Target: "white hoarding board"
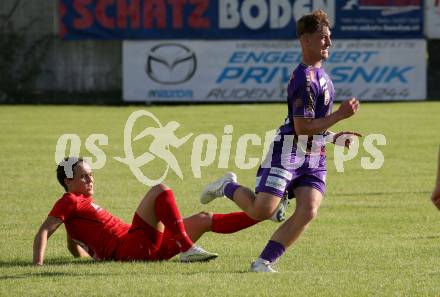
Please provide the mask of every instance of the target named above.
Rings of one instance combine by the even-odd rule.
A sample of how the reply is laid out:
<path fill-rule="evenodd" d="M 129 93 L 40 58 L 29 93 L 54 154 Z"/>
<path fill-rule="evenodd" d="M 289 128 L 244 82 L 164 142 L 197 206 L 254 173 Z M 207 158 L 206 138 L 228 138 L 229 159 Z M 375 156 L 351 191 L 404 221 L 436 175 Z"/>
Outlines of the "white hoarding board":
<path fill-rule="evenodd" d="M 297 41 L 123 41 L 123 92 L 125 101 L 162 102 L 166 101 L 181 102 L 270 101 L 284 101 L 286 97 L 286 87 L 292 71 L 301 60 L 300 48 Z M 426 98 L 426 40 L 335 40 L 334 45 L 330 50 L 330 55 L 324 66 L 334 83 L 338 100 L 342 100 L 354 95 L 362 100 L 418 100 Z"/>
<path fill-rule="evenodd" d="M 440 0 L 425 0 L 425 33 L 428 38 L 433 39 L 440 39 Z"/>

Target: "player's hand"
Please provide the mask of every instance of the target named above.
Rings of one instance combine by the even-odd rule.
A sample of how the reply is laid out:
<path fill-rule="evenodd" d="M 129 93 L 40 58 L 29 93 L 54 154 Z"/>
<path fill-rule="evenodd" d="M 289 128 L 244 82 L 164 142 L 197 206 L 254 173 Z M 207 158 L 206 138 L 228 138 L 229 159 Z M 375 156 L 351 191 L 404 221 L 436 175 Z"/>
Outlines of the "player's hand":
<path fill-rule="evenodd" d="M 355 137 L 362 137 L 362 135 L 360 133 L 352 131 L 342 131 L 340 132 L 335 134 L 332 143 L 336 145 L 343 146 L 347 148 L 350 148 L 353 142 Z"/>
<path fill-rule="evenodd" d="M 360 102 L 355 98 L 353 97 L 349 99 L 344 101 L 343 101 L 339 107 L 338 111 L 337 111 L 343 119 L 348 118 L 352 116 L 358 111 L 360 107 Z"/>
<path fill-rule="evenodd" d="M 431 199 L 435 206 L 440 210 L 440 186 L 437 186 L 434 190 L 432 194 Z"/>

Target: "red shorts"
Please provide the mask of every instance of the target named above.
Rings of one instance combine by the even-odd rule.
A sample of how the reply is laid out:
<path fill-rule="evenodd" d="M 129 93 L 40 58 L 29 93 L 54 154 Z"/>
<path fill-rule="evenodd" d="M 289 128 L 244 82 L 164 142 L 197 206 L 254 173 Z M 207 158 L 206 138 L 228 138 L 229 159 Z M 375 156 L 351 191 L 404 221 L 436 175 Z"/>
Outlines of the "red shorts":
<path fill-rule="evenodd" d="M 180 253 L 180 249 L 170 232 L 169 233 L 166 229 L 164 233 L 158 231 L 147 223 L 135 213 L 128 233 L 121 237 L 120 241 L 115 253 L 115 260 L 122 261 L 152 261 L 167 260 Z"/>

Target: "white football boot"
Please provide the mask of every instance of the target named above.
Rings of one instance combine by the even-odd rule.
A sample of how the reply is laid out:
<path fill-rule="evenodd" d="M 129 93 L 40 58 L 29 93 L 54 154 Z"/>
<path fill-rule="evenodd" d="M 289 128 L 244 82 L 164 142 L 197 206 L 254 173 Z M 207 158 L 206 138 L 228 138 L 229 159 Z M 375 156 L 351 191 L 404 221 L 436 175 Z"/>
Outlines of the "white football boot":
<path fill-rule="evenodd" d="M 180 261 L 188 263 L 189 262 L 201 262 L 208 261 L 214 259 L 218 257 L 218 254 L 209 252 L 200 247 L 200 246 L 195 245 L 186 251 L 181 253 L 180 256 Z"/>
<path fill-rule="evenodd" d="M 220 197 L 224 197 L 224 188 L 226 184 L 232 182 L 236 182 L 237 180 L 237 176 L 232 172 L 227 172 L 224 176 L 213 182 L 207 185 L 202 192 L 200 198 L 201 203 L 203 204 L 207 204 L 213 200 Z"/>
<path fill-rule="evenodd" d="M 278 271 L 273 268 L 273 263 L 270 262 L 266 260 L 259 258 L 257 260 L 251 263 L 250 271 L 253 272 L 273 273 L 277 273 Z"/>
<path fill-rule="evenodd" d="M 286 211 L 290 203 L 290 201 L 285 195 L 281 200 L 277 208 L 273 214 L 270 218 L 270 220 L 271 220 L 278 223 L 284 221 L 286 218 Z"/>

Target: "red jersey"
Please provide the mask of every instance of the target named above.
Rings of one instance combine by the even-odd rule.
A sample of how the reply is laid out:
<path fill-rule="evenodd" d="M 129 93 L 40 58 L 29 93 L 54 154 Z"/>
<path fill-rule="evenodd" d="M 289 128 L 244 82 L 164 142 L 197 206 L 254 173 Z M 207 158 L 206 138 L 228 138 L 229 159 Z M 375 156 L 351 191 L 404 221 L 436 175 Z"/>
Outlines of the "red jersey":
<path fill-rule="evenodd" d="M 130 226 L 101 207 L 95 204 L 92 197 L 70 193 L 65 193 L 55 204 L 49 215 L 58 218 L 64 222 L 68 236 L 79 244 L 93 257 L 98 260 L 110 259 L 114 259 L 114 254 L 120 238 L 128 232 Z"/>

